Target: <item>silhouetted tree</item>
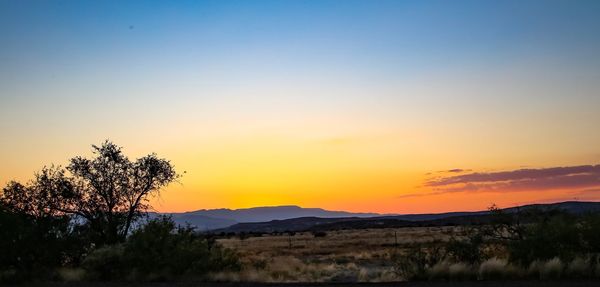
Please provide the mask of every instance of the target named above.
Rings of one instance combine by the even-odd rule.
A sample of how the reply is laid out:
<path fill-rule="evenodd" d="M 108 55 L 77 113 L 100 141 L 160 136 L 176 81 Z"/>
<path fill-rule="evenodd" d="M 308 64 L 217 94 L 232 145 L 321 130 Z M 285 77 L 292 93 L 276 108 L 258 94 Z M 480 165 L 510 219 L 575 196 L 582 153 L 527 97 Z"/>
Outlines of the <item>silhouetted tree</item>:
<path fill-rule="evenodd" d="M 64 217 L 49 217 L 35 218 L 27 214 L 11 212 L 0 204 L 0 285 L 5 281 L 20 281 L 29 278 L 40 278 L 45 276 L 62 263 L 69 260 L 68 255 L 77 246 L 73 240 L 69 228 L 69 219 Z M 7 270 L 13 272 L 7 274 Z"/>
<path fill-rule="evenodd" d="M 149 197 L 156 194 L 164 187 L 179 177 L 170 162 L 153 154 L 131 161 L 123 154 L 121 148 L 108 140 L 100 146 L 93 145 L 94 158 L 74 157 L 66 168 L 52 166 L 44 168 L 36 174 L 34 180 L 25 185 L 12 181 L 4 188 L 0 200 L 3 205 L 16 212 L 25 213 L 35 217 L 39 217 L 73 215 L 77 218 L 83 218 L 94 235 L 93 241 L 98 244 L 113 243 L 123 241 L 131 229 L 132 223 L 149 209 L 148 201 Z"/>

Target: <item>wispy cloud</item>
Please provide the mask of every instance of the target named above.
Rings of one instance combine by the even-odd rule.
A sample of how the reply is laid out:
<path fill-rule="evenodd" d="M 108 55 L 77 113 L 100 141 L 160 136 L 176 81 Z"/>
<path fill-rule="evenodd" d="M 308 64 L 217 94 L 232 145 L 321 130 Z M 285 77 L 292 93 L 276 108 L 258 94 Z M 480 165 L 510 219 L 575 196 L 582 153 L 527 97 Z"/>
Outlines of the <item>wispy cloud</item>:
<path fill-rule="evenodd" d="M 466 171 L 464 169 L 456 168 L 458 169 L 453 169 L 447 170 L 444 172 L 451 173 L 461 173 Z"/>
<path fill-rule="evenodd" d="M 531 191 L 561 189 L 600 188 L 600 165 L 584 165 L 582 166 L 558 167 L 535 169 L 521 169 L 509 171 L 493 172 L 479 172 L 450 176 L 444 176 L 432 178 L 423 183 L 425 187 L 429 187 L 438 192 L 482 191 L 496 191 L 500 192 L 521 191 Z"/>

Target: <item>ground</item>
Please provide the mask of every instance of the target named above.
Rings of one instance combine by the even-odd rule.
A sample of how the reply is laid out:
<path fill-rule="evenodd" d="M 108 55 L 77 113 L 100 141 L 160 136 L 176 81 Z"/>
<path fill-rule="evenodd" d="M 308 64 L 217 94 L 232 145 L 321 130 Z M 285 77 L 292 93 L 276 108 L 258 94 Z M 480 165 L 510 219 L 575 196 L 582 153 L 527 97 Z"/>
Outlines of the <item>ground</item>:
<path fill-rule="evenodd" d="M 460 235 L 464 228 L 457 227 L 420 227 L 416 228 L 378 229 L 328 231 L 324 236 L 316 236 L 310 232 L 287 234 L 267 235 L 242 239 L 235 237 L 218 240 L 223 246 L 237 250 L 245 266 L 251 266 L 240 272 L 215 274 L 213 279 L 227 281 L 284 282 L 376 282 L 399 281 L 403 279 L 394 272 L 393 265 L 390 259 L 392 252 L 403 252 L 409 247 L 415 245 L 423 246 L 449 240 L 452 235 Z"/>
<path fill-rule="evenodd" d="M 158 287 L 239 287 L 243 286 L 254 287 L 343 287 L 347 286 L 364 287 L 577 287 L 600 286 L 599 281 L 481 281 L 459 282 L 442 282 L 428 281 L 426 282 L 405 282 L 383 283 L 289 283 L 285 284 L 279 283 L 272 284 L 258 283 L 214 283 L 192 282 L 168 283 L 85 283 L 55 283 L 33 284 L 29 286 L 67 287 Z"/>

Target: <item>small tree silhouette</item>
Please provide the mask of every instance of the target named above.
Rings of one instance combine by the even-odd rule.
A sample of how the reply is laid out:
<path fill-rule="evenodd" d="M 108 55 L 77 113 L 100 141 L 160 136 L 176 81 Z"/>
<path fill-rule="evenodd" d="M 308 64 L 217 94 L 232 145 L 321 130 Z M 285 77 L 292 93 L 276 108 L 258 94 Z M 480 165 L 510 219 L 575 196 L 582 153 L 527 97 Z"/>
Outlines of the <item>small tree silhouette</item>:
<path fill-rule="evenodd" d="M 100 146 L 92 145 L 95 158 L 74 157 L 66 168 L 52 166 L 44 168 L 35 175 L 35 179 L 25 185 L 14 181 L 8 183 L 0 197 L 0 203 L 12 210 L 38 217 L 73 215 L 84 219 L 93 236 L 93 241 L 98 244 L 113 243 L 123 241 L 131 229 L 132 223 L 149 209 L 148 199 L 153 195 L 157 195 L 161 189 L 180 177 L 168 160 L 158 158 L 156 154 L 148 155 L 131 162 L 122 152 L 120 147 L 107 140 Z"/>

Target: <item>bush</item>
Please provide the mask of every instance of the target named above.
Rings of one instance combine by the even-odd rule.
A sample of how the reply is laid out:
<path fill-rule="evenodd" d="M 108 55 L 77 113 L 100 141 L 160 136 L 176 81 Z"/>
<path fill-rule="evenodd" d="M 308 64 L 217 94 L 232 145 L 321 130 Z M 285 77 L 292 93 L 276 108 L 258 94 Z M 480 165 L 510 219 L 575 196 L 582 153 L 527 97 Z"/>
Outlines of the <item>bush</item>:
<path fill-rule="evenodd" d="M 394 273 L 405 280 L 422 280 L 428 278 L 428 270 L 435 265 L 443 260 L 446 256 L 442 248 L 433 245 L 431 248 L 426 249 L 418 247 L 407 250 L 403 253 L 395 252 L 391 254 L 391 259 L 393 266 Z"/>
<path fill-rule="evenodd" d="M 484 242 L 482 233 L 476 232 L 472 232 L 464 239 L 460 239 L 452 238 L 448 243 L 446 249 L 449 257 L 453 260 L 457 262 L 467 262 L 471 264 L 479 263 L 487 258 L 482 251 L 482 246 Z"/>
<path fill-rule="evenodd" d="M 123 278 L 127 271 L 128 266 L 124 263 L 124 246 L 120 244 L 118 245 L 112 245 L 106 246 L 96 249 L 85 258 L 82 265 L 86 273 L 87 278 L 93 280 L 99 280 L 103 281 L 112 280 Z"/>
<path fill-rule="evenodd" d="M 591 276 L 593 271 L 590 265 L 590 261 L 591 260 L 578 257 L 574 259 L 568 264 L 566 271 L 566 275 L 570 278 L 586 278 Z"/>
<path fill-rule="evenodd" d="M 564 269 L 564 265 L 560 259 L 558 258 L 554 258 L 552 259 L 547 261 L 540 270 L 540 279 L 560 279 L 562 275 Z"/>
<path fill-rule="evenodd" d="M 522 273 L 520 269 L 513 265 L 509 264 L 507 260 L 503 259 L 499 259 L 494 257 L 483 262 L 479 267 L 478 274 L 478 278 L 481 280 L 489 280 L 512 279 L 516 279 L 522 277 Z"/>
<path fill-rule="evenodd" d="M 70 217 L 54 217 L 46 216 L 34 217 L 30 215 L 10 211 L 0 205 L 0 282 L 15 282 L 35 279 L 40 280 L 47 280 L 54 276 L 54 269 L 71 260 L 68 255 L 74 254 L 73 250 L 76 245 L 69 226 Z"/>
<path fill-rule="evenodd" d="M 455 263 L 451 265 L 450 265 L 448 270 L 449 272 L 449 279 L 455 281 L 461 281 L 470 280 L 476 278 L 476 275 L 471 265 L 464 263 Z"/>
<path fill-rule="evenodd" d="M 592 254 L 600 254 L 600 213 L 595 214 L 589 214 L 584 217 L 580 226 L 581 230 L 581 235 L 584 246 L 583 245 L 582 251 L 586 251 Z"/>
<path fill-rule="evenodd" d="M 441 280 L 448 279 L 450 263 L 446 261 L 436 262 L 432 267 L 426 269 L 426 273 L 428 274 L 428 278 L 431 280 Z"/>
<path fill-rule="evenodd" d="M 167 217 L 160 217 L 150 221 L 145 225 L 133 232 L 124 244 L 108 246 L 97 249 L 85 259 L 84 266 L 88 272 L 90 279 L 99 280 L 105 280 L 126 279 L 156 281 L 179 278 L 183 276 L 192 277 L 202 277 L 210 271 L 233 270 L 239 270 L 240 267 L 237 254 L 216 244 L 214 240 L 203 237 L 194 232 L 193 228 L 185 227 L 176 227 L 173 221 Z"/>
<path fill-rule="evenodd" d="M 80 268 L 59 268 L 57 271 L 59 279 L 62 281 L 69 282 L 74 282 L 81 281 L 86 277 L 86 273 L 84 269 Z"/>
<path fill-rule="evenodd" d="M 530 225 L 526 228 L 522 238 L 508 242 L 511 262 L 512 261 L 525 265 L 537 260 L 549 260 L 555 258 L 570 261 L 578 254 L 584 251 L 580 237 L 581 233 L 579 226 L 574 218 L 570 216 L 562 214 L 558 214 L 548 218 L 544 218 L 536 223 Z"/>
<path fill-rule="evenodd" d="M 470 280 L 476 278 L 476 274 L 473 270 L 472 265 L 460 262 L 456 263 L 452 263 L 448 261 L 442 261 L 437 263 L 427 270 L 428 278 L 431 280 L 440 280 L 461 281 Z"/>

